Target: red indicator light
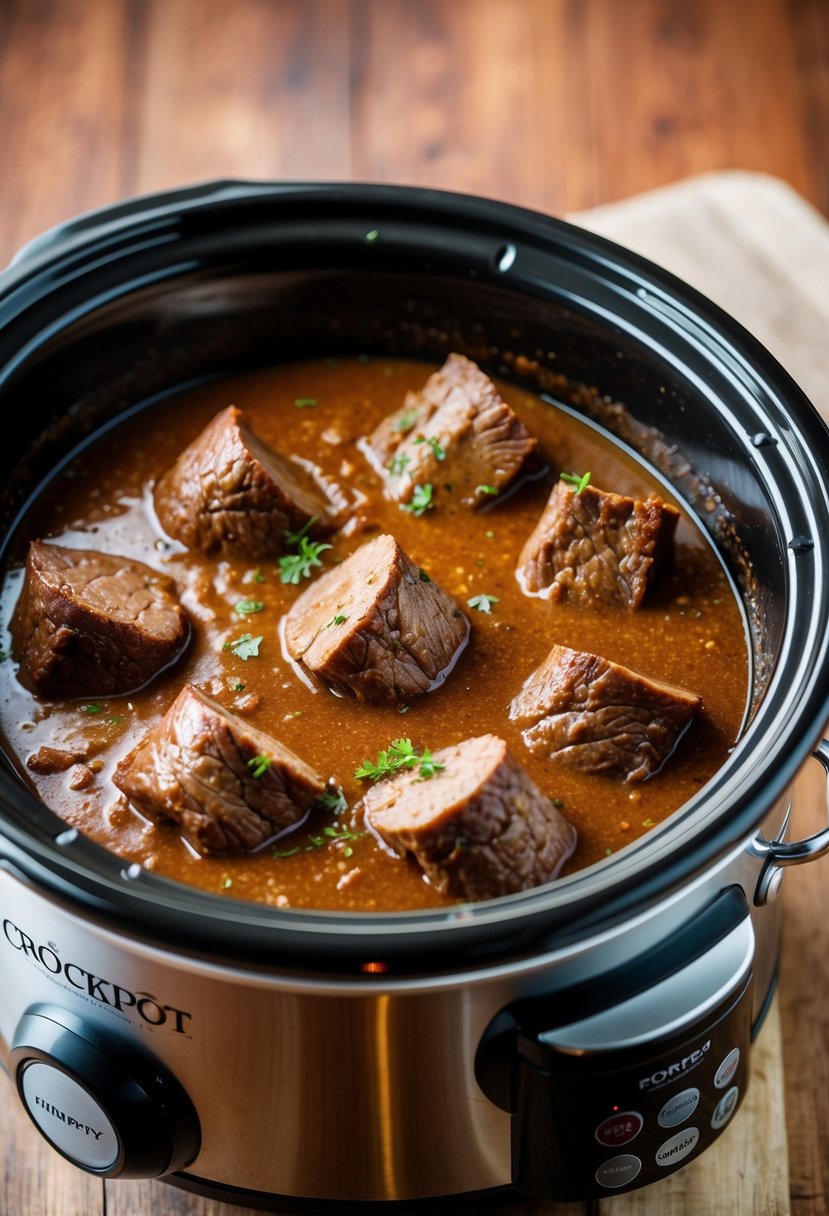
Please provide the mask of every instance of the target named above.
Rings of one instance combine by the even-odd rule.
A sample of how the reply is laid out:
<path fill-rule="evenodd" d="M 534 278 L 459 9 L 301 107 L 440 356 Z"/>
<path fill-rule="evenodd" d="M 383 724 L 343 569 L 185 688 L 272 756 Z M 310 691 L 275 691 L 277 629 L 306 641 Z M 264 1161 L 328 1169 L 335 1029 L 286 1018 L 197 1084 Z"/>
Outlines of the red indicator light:
<path fill-rule="evenodd" d="M 618 1113 L 620 1109 L 619 1105 L 613 1105 L 611 1109 L 613 1113 Z"/>

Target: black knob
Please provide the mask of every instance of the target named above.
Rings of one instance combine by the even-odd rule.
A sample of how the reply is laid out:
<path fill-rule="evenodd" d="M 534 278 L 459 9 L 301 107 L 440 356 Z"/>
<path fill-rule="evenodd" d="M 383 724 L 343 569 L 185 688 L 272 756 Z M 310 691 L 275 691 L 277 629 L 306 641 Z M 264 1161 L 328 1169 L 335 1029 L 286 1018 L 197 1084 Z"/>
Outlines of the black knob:
<path fill-rule="evenodd" d="M 74 1164 L 100 1177 L 154 1178 L 183 1168 L 193 1160 L 200 1147 L 200 1130 L 197 1115 L 185 1091 L 171 1073 L 146 1052 L 60 1008 L 39 1003 L 30 1007 L 21 1019 L 13 1038 L 9 1062 L 21 1100 L 36 1126 L 55 1149 Z"/>

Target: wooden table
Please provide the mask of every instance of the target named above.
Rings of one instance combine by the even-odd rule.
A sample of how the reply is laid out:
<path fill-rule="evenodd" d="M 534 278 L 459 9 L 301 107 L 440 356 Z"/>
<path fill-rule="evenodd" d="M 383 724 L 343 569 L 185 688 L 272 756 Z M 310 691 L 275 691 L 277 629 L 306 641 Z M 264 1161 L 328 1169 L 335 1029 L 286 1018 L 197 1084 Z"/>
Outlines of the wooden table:
<path fill-rule="evenodd" d="M 227 176 L 395 181 L 477 192 L 558 214 L 604 203 L 698 172 L 734 166 L 776 173 L 829 215 L 829 4 L 821 0 L 415 0 L 0 0 L 0 260 L 35 233 L 75 213 L 122 197 L 194 181 Z M 797 1216 L 829 1213 L 829 939 L 825 865 L 794 873 L 787 882 L 786 943 L 779 1003 L 783 1037 L 791 1210 Z M 101 1184 L 67 1166 L 40 1142 L 4 1090 L 0 1150 L 4 1163 L 1 1216 L 137 1216 L 161 1212 L 187 1216 L 230 1216 L 233 1211 L 149 1183 Z M 643 1192 L 624 1210 L 649 1215 L 706 1211 L 680 1183 L 669 1192 Z M 820 822 L 824 792 L 815 766 L 800 779 L 800 831 Z M 763 1054 L 755 1085 L 758 1104 L 778 1102 L 774 1078 L 762 1077 Z M 762 1178 L 743 1181 L 753 1193 L 750 1212 L 764 1211 Z M 746 1199 L 727 1211 L 749 1216 Z M 707 1210 L 721 1212 L 713 1190 Z"/>

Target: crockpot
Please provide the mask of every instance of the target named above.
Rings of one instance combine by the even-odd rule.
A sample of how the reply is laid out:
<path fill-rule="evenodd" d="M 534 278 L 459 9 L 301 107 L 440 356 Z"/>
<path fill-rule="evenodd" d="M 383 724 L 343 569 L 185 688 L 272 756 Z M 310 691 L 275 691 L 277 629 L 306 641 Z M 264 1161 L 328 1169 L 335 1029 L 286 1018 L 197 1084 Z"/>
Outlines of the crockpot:
<path fill-rule="evenodd" d="M 148 428 L 163 426 L 165 396 L 187 383 L 257 364 L 338 351 L 389 352 L 438 360 L 454 349 L 577 410 L 651 465 L 698 519 L 729 571 L 745 609 L 753 685 L 741 737 L 722 770 L 663 825 L 602 863 L 530 892 L 450 909 L 375 915 L 280 909 L 217 898 L 124 863 L 63 824 L 33 796 L 11 756 L 0 773 L 0 1050 L 19 1100 L 58 1153 L 103 1177 L 155 1177 L 252 1206 L 366 1205 L 507 1190 L 567 1200 L 612 1194 L 651 1183 L 693 1159 L 727 1128 L 747 1090 L 752 1040 L 774 988 L 779 940 L 778 894 L 785 867 L 829 851 L 829 829 L 797 842 L 788 837 L 791 781 L 812 752 L 829 772 L 829 746 L 820 736 L 829 714 L 829 586 L 824 545 L 829 532 L 829 436 L 821 420 L 780 366 L 746 332 L 702 297 L 646 261 L 564 223 L 500 203 L 425 190 L 360 185 L 221 183 L 128 202 L 78 219 L 27 245 L 0 278 L 0 399 L 6 430 L 1 450 L 6 562 L 16 560 L 30 503 L 81 447 L 141 410 Z"/>

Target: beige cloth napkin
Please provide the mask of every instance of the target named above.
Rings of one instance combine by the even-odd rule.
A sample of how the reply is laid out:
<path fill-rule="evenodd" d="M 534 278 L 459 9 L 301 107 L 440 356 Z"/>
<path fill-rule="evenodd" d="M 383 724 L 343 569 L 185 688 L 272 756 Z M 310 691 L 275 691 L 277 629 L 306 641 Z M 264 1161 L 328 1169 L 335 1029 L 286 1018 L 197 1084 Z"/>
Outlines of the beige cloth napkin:
<path fill-rule="evenodd" d="M 682 278 L 730 313 L 770 350 L 829 422 L 829 223 L 784 182 L 766 175 L 737 170 L 703 175 L 625 201 L 570 215 L 568 219 L 638 252 Z"/>

